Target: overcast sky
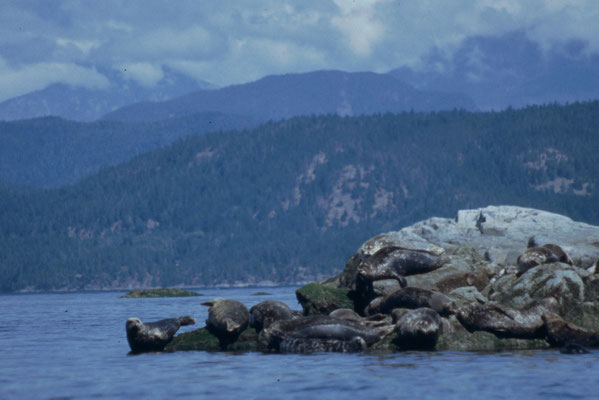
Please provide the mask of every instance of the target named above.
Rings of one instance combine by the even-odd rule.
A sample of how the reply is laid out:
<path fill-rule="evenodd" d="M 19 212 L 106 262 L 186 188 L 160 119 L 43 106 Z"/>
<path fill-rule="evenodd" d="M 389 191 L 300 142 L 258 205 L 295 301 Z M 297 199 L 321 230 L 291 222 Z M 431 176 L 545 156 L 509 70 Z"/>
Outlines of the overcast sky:
<path fill-rule="evenodd" d="M 475 35 L 498 35 L 517 30 L 523 31 L 544 49 L 553 49 L 573 39 L 584 41 L 588 52 L 599 51 L 599 0 L 356 0 L 246 0 L 140 1 L 0 0 L 0 101 L 60 82 L 89 87 L 107 87 L 108 79 L 100 72 L 107 69 L 126 71 L 127 76 L 149 87 L 162 78 L 164 66 L 220 86 L 251 81 L 267 75 L 323 69 L 384 72 L 403 65 L 418 67 L 422 57 L 434 49 L 451 55 L 465 38 Z"/>

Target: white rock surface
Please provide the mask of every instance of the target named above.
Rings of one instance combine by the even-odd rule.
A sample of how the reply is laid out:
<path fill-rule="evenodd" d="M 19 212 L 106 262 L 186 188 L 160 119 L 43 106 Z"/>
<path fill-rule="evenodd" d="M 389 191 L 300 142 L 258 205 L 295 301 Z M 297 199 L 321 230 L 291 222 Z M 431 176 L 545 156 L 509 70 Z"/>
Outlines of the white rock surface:
<path fill-rule="evenodd" d="M 599 227 L 580 222 L 576 222 L 566 216 L 539 210 L 514 206 L 490 206 L 483 208 L 459 211 L 454 219 L 440 218 L 434 217 L 398 231 L 391 232 L 374 237 L 363 244 L 359 251 L 367 255 L 373 254 L 382 247 L 393 245 L 409 248 L 427 249 L 437 253 L 442 253 L 444 248 L 448 248 L 467 245 L 475 249 L 491 261 L 502 265 L 515 265 L 518 256 L 526 249 L 530 237 L 533 237 L 538 246 L 548 243 L 558 244 L 566 252 L 577 266 L 587 268 L 599 259 Z"/>

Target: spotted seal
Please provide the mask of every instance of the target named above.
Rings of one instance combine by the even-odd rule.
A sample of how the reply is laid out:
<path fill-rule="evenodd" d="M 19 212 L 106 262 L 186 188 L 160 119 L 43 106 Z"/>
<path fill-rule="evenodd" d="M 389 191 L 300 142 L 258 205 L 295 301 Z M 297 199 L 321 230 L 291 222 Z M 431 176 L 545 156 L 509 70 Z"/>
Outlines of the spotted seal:
<path fill-rule="evenodd" d="M 364 345 L 369 346 L 378 341 L 391 332 L 393 327 L 377 328 L 371 328 L 354 321 L 350 321 L 323 315 L 312 315 L 296 319 L 276 321 L 267 328 L 262 330 L 260 334 L 260 341 L 265 344 L 268 348 L 276 351 L 295 352 L 336 351 L 343 352 L 358 351 L 363 350 Z"/>
<path fill-rule="evenodd" d="M 443 324 L 440 315 L 434 310 L 430 308 L 419 308 L 405 313 L 397 322 L 395 327 L 396 337 L 394 341 L 399 348 L 403 350 L 434 350 L 441 332 Z"/>
<path fill-rule="evenodd" d="M 459 308 L 456 315 L 461 324 L 470 331 L 486 331 L 492 333 L 501 338 L 521 338 L 526 339 L 541 338 L 545 338 L 545 324 L 542 317 L 544 313 L 554 312 L 558 306 L 558 302 L 554 297 L 549 297 L 544 299 L 533 302 L 523 309 L 518 309 L 498 304 L 481 304 L 473 303 L 464 305 Z"/>
<path fill-rule="evenodd" d="M 132 354 L 138 353 L 162 351 L 165 347 L 172 339 L 181 326 L 192 325 L 196 323 L 195 319 L 189 316 L 183 316 L 181 317 L 165 319 L 154 322 L 142 323 L 140 319 L 135 317 L 129 318 L 126 323 L 126 330 L 127 338 Z"/>
<path fill-rule="evenodd" d="M 284 303 L 280 301 L 270 300 L 266 300 L 251 307 L 249 311 L 250 316 L 249 319 L 249 325 L 259 332 L 264 328 L 266 328 L 271 325 L 275 321 L 292 319 L 294 316 L 292 310 Z"/>
<path fill-rule="evenodd" d="M 565 321 L 556 313 L 545 313 L 542 317 L 545 325 L 545 329 L 547 340 L 552 346 L 558 347 L 562 347 L 568 344 L 575 343 L 582 346 L 595 347 L 599 347 L 599 332 L 591 332 Z"/>
<path fill-rule="evenodd" d="M 399 281 L 402 287 L 406 287 L 405 276 L 427 273 L 437 269 L 450 261 L 446 258 L 442 258 L 435 253 L 424 250 L 420 250 L 408 249 L 396 246 L 388 246 L 379 250 L 371 256 L 365 259 L 358 267 L 358 276 L 365 280 L 372 281 L 386 279 L 395 279 Z"/>
<path fill-rule="evenodd" d="M 413 309 L 425 307 L 430 308 L 442 315 L 446 315 L 453 314 L 456 310 L 455 302 L 447 296 L 442 293 L 436 291 L 414 287 L 404 287 L 384 297 L 380 297 L 373 300 L 365 309 L 365 314 L 370 315 L 378 313 L 390 314 L 394 308 L 406 308 Z"/>
<path fill-rule="evenodd" d="M 219 339 L 222 346 L 233 342 L 238 338 L 242 331 L 246 329 L 249 323 L 249 314 L 248 310 L 243 303 L 235 300 L 223 299 L 218 299 L 200 304 L 210 307 L 206 324 L 207 329 Z"/>
<path fill-rule="evenodd" d="M 571 265 L 573 265 L 572 261 L 559 245 L 551 244 L 546 244 L 540 247 L 530 247 L 518 257 L 517 262 L 518 270 L 517 274 L 518 276 L 523 274 L 530 269 L 538 265 L 559 262 L 565 263 Z"/>
<path fill-rule="evenodd" d="M 559 350 L 561 354 L 586 354 L 590 353 L 588 349 L 587 349 L 583 346 L 577 343 L 567 343 L 567 344 L 560 348 L 560 350 Z"/>
<path fill-rule="evenodd" d="M 352 310 L 347 308 L 342 308 L 340 309 L 336 309 L 329 313 L 329 316 L 336 318 L 337 318 L 350 321 L 359 322 L 363 319 L 362 318 L 359 314 Z"/>

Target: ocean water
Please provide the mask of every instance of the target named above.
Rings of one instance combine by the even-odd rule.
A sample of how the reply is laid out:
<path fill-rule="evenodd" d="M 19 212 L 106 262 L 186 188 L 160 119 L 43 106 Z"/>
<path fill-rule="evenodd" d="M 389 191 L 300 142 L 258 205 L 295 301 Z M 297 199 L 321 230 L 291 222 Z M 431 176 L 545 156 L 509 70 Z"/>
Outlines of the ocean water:
<path fill-rule="evenodd" d="M 338 354 L 288 355 L 253 353 L 234 354 L 230 353 L 185 352 L 130 355 L 125 332 L 125 320 L 134 315 L 147 322 L 180 315 L 192 315 L 199 321 L 196 326 L 183 327 L 179 332 L 189 331 L 204 325 L 208 309 L 198 303 L 217 297 L 235 298 L 250 306 L 266 299 L 281 299 L 295 309 L 300 309 L 294 297 L 294 287 L 277 288 L 199 289 L 206 297 L 145 299 L 121 299 L 125 292 L 7 295 L 0 296 L 0 399 L 160 399 L 169 398 L 190 399 L 436 399 L 466 399 L 470 398 L 499 399 L 593 399 L 599 398 L 599 350 L 585 355 L 563 355 L 555 350 L 488 353 L 434 352 L 410 352 L 391 354 Z M 257 291 L 270 292 L 271 296 L 252 296 Z"/>

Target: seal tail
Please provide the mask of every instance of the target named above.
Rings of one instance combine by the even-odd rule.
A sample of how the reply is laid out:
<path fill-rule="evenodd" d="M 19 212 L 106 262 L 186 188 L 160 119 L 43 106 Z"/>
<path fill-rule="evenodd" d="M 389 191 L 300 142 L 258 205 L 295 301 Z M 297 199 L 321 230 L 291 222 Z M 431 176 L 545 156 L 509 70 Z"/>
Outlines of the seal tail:
<path fill-rule="evenodd" d="M 193 317 L 189 316 L 183 316 L 178 318 L 181 326 L 193 325 L 197 322 L 196 321 Z"/>

